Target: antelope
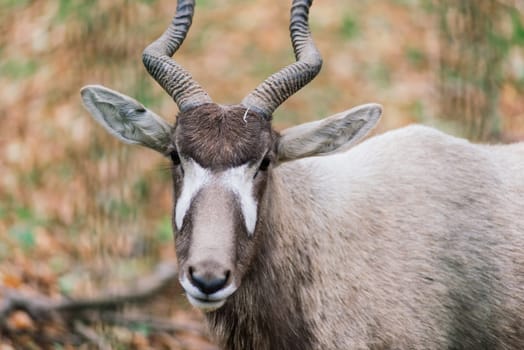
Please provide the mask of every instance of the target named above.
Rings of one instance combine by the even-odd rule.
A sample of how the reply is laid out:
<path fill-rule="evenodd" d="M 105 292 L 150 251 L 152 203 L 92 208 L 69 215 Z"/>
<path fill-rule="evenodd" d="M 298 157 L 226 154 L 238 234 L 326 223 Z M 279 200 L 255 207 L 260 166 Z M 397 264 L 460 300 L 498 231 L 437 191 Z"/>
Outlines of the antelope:
<path fill-rule="evenodd" d="M 270 124 L 276 108 L 315 77 L 323 62 L 309 31 L 309 10 L 313 0 L 292 0 L 290 27 L 291 39 L 297 61 L 267 78 L 237 105 L 217 105 L 189 73 L 171 58 L 181 45 L 192 22 L 195 0 L 178 0 L 175 18 L 166 31 L 143 51 L 143 62 L 150 74 L 174 100 L 180 109 L 174 127 L 132 98 L 98 85 L 85 86 L 80 92 L 85 106 L 96 121 L 124 143 L 143 145 L 171 158 L 174 187 L 173 226 L 180 282 L 190 303 L 203 311 L 212 334 L 223 349 L 524 349 L 524 143 L 502 146 L 476 145 L 425 126 L 409 126 L 361 141 L 378 122 L 382 111 L 378 104 L 366 104 L 329 117 L 276 132 Z"/>

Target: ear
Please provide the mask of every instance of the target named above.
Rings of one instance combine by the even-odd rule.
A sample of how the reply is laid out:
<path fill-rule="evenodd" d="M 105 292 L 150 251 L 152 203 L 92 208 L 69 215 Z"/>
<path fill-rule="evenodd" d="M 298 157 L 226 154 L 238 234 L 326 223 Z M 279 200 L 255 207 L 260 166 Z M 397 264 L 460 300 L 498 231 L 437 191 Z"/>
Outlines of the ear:
<path fill-rule="evenodd" d="M 153 112 L 147 109 L 137 101 L 132 98 L 112 90 L 99 85 L 90 85 L 82 88 L 81 93 L 82 99 L 85 107 L 91 113 L 92 117 L 110 133 L 124 142 L 130 144 L 139 144 L 153 149 L 163 154 L 167 153 L 168 148 L 170 144 L 171 128 L 165 121 Z"/>
<path fill-rule="evenodd" d="M 284 130 L 281 134 L 278 147 L 277 156 L 279 161 L 283 162 L 311 156 L 318 156 L 346 150 L 362 139 L 377 123 L 382 112 L 381 106 L 377 104 L 365 104 L 318 121 L 303 124 Z"/>

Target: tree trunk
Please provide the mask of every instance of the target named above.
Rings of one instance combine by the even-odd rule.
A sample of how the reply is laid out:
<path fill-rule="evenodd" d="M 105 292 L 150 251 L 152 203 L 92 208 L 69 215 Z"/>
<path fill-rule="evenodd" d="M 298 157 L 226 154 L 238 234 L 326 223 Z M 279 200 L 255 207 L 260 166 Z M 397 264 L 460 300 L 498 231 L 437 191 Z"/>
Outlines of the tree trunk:
<path fill-rule="evenodd" d="M 500 119 L 498 113 L 499 92 L 501 81 L 502 61 L 505 55 L 506 48 L 501 29 L 501 18 L 507 5 L 499 0 L 439 0 L 437 4 L 440 26 L 440 73 L 439 90 L 440 94 L 439 113 L 443 119 L 455 122 L 463 135 L 473 140 L 487 140 L 500 138 Z"/>

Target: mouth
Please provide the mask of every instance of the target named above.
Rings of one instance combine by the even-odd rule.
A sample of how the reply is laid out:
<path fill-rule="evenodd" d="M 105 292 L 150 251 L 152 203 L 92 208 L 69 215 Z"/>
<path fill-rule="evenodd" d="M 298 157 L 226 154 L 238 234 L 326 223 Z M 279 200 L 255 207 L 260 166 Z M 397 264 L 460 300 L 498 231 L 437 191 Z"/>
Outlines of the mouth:
<path fill-rule="evenodd" d="M 233 282 L 225 288 L 212 294 L 207 294 L 203 293 L 194 286 L 188 279 L 184 277 L 180 281 L 181 284 L 186 293 L 186 297 L 191 304 L 205 312 L 213 311 L 223 306 L 226 302 L 227 298 L 235 292 L 237 288 Z"/>
<path fill-rule="evenodd" d="M 195 297 L 188 293 L 186 293 L 186 296 L 189 302 L 194 306 L 204 311 L 204 312 L 208 312 L 213 311 L 223 306 L 227 299 L 227 298 L 217 300 L 213 300 L 208 298 L 203 298 Z"/>

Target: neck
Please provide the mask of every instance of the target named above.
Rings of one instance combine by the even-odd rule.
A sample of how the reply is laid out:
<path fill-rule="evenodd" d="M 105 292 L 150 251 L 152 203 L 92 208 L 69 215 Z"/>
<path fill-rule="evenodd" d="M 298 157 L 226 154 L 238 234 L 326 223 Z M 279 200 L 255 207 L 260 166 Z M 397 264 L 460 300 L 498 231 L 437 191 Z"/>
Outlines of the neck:
<path fill-rule="evenodd" d="M 308 320 L 306 306 L 307 295 L 314 278 L 312 264 L 307 240 L 298 236 L 300 232 L 305 232 L 299 226 L 306 224 L 309 217 L 304 210 L 304 187 L 301 187 L 302 194 L 294 193 L 277 173 L 269 180 L 267 193 L 260 205 L 260 220 L 255 234 L 259 239 L 259 247 L 251 267 L 246 273 L 238 290 L 223 307 L 207 315 L 211 329 L 225 349 L 310 349 L 314 341 L 312 330 L 313 326 Z"/>

